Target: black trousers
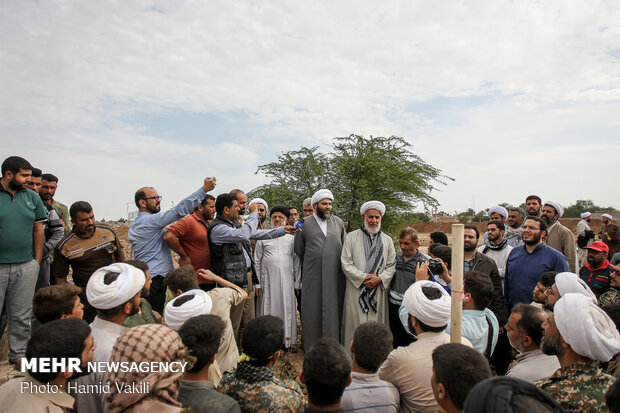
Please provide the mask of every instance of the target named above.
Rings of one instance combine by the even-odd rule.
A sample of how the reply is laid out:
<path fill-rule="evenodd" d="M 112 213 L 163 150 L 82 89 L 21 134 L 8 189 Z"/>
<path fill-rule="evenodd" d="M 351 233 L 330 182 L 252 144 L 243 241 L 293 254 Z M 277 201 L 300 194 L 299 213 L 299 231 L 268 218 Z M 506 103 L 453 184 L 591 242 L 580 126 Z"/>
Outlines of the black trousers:
<path fill-rule="evenodd" d="M 400 346 L 406 346 L 410 344 L 415 341 L 414 337 L 406 331 L 399 318 L 398 313 L 400 306 L 392 303 L 388 301 L 389 317 L 389 323 L 390 329 L 393 335 L 393 347 L 396 348 Z"/>
<path fill-rule="evenodd" d="M 163 283 L 164 277 L 160 275 L 155 275 L 157 276 L 152 277 L 152 281 L 149 293 L 146 299 L 150 304 L 153 310 L 158 312 L 159 314 L 163 315 L 163 313 L 166 295 L 166 287 Z"/>

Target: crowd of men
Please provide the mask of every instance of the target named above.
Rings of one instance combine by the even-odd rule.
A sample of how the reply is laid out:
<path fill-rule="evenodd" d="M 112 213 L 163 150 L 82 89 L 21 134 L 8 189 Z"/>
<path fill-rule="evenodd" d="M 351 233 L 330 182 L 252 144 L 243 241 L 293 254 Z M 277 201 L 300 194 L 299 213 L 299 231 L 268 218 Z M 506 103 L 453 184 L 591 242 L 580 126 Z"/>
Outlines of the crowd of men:
<path fill-rule="evenodd" d="M 217 179 L 205 177 L 202 186 L 168 211 L 161 211 L 161 197 L 153 187 L 142 187 L 134 193 L 138 214 L 128 230 L 133 258 L 129 260 L 112 226 L 96 222 L 93 208 L 87 201 L 75 201 L 69 208 L 54 199 L 59 179 L 34 167 L 24 158 L 13 156 L 3 161 L 0 194 L 0 329 L 8 335 L 9 361 L 19 369 L 23 359 L 78 357 L 84 366 L 89 362 L 129 361 L 188 362 L 184 372 L 75 372 L 43 373 L 32 369 L 0 386 L 0 410 L 113 412 L 180 411 L 210 412 L 305 411 L 433 412 L 526 410 L 582 412 L 620 409 L 618 354 L 620 350 L 620 232 L 611 215 L 603 214 L 603 227 L 596 236 L 590 227 L 591 213 L 583 213 L 575 235 L 559 221 L 564 211 L 561 204 L 532 195 L 525 200 L 526 210 L 495 205 L 489 208 L 485 234 L 472 224 L 464 226 L 464 290 L 452 292 L 452 251 L 445 233 L 434 232 L 426 255 L 421 251 L 419 233 L 407 226 L 398 233 L 400 252 L 380 227 L 387 207 L 377 199 L 361 204 L 362 227 L 347 234 L 343 221 L 331 213 L 334 196 L 329 189 L 318 190 L 303 202 L 303 219 L 295 206 L 270 206 L 260 197 L 249 201 L 242 189 L 212 196 Z M 306 352 L 299 381 L 277 378 L 272 368 L 283 352 L 301 348 Z M 462 295 L 462 342 L 450 344 L 451 294 Z M 41 385 L 60 386 L 59 394 L 33 391 Z M 85 391 L 103 383 L 118 383 L 107 391 Z M 297 313 L 301 321 L 301 342 L 297 332 Z M 171 250 L 179 256 L 175 267 Z"/>

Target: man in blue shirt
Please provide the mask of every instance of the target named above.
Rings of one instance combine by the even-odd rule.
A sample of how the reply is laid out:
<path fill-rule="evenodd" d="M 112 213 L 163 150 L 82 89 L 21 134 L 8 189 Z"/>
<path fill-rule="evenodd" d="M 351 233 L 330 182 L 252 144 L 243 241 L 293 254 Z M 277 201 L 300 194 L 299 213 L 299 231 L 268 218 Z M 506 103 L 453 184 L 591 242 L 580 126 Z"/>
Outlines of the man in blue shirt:
<path fill-rule="evenodd" d="M 1 168 L 2 176 L 0 183 L 0 308 L 4 307 L 8 317 L 9 362 L 17 364 L 24 355 L 31 331 L 30 324 L 33 297 L 43 253 L 44 235 L 43 223 L 47 220 L 47 214 L 42 201 L 38 194 L 26 188 L 33 168 L 27 160 L 16 156 L 11 156 L 4 161 Z"/>
<path fill-rule="evenodd" d="M 149 268 L 152 280 L 150 291 L 146 298 L 154 311 L 162 314 L 164 306 L 166 289 L 163 283 L 164 276 L 174 268 L 170 250 L 163 238 L 166 226 L 189 214 L 215 186 L 216 178 L 206 177 L 202 187 L 184 199 L 171 209 L 165 212 L 161 212 L 161 197 L 153 187 L 144 187 L 135 192 L 135 203 L 139 210 L 138 216 L 131 224 L 128 234 L 128 238 L 132 246 L 134 258 L 146 262 Z"/>
<path fill-rule="evenodd" d="M 540 217 L 528 216 L 522 227 L 522 239 L 524 244 L 513 249 L 509 255 L 506 267 L 504 297 L 509 308 L 518 303 L 531 303 L 533 291 L 540 277 L 545 272 L 550 271 L 565 272 L 569 270 L 565 257 L 559 252 L 543 243 L 542 239 L 547 229 L 546 223 Z"/>

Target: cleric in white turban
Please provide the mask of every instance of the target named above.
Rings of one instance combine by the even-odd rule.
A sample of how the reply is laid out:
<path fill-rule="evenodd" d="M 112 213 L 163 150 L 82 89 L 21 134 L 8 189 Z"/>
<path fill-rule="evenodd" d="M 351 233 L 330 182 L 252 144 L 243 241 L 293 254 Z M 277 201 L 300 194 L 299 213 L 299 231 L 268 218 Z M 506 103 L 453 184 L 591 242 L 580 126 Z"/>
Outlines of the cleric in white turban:
<path fill-rule="evenodd" d="M 553 310 L 556 303 L 561 297 L 569 293 L 576 293 L 581 294 L 591 299 L 595 302 L 597 302 L 596 296 L 585 282 L 576 274 L 569 272 L 564 272 L 556 274 L 555 281 L 547 295 L 546 300 L 546 306 L 549 310 Z"/>
<path fill-rule="evenodd" d="M 495 206 L 490 207 L 487 213 L 490 218 L 494 218 L 491 216 L 495 213 L 500 215 L 505 221 L 508 217 L 508 212 L 506 208 L 502 206 L 498 205 L 493 205 Z"/>
<path fill-rule="evenodd" d="M 591 213 L 587 211 L 582 213 L 581 212 L 580 217 L 583 219 L 587 218 L 591 216 Z"/>
<path fill-rule="evenodd" d="M 399 313 L 399 317 L 404 327 L 410 334 L 415 335 L 415 331 L 410 331 L 409 316 L 411 315 L 423 323 L 431 327 L 446 327 L 450 320 L 451 308 L 451 297 L 441 285 L 435 282 L 426 280 L 414 282 L 407 290 L 404 295 L 402 304 Z M 439 298 L 433 299 L 429 299 L 423 291 L 423 287 L 429 287 L 435 289 L 440 293 Z"/>
<path fill-rule="evenodd" d="M 204 291 L 200 289 L 194 289 L 185 292 L 176 297 L 166 305 L 164 313 L 164 322 L 173 330 L 178 331 L 185 321 L 195 316 L 210 314 L 213 304 L 211 297 Z"/>
<path fill-rule="evenodd" d="M 559 332 L 566 343 L 578 354 L 593 360 L 607 362 L 620 351 L 620 336 L 616 326 L 607 313 L 597 306 L 596 301 L 581 294 L 569 293 L 560 298 L 554 307 L 554 318 Z"/>
<path fill-rule="evenodd" d="M 316 191 L 312 197 L 311 200 L 311 205 L 315 206 L 314 205 L 324 199 L 329 199 L 333 201 L 334 197 L 332 193 L 329 189 L 321 189 L 317 191 Z"/>
<path fill-rule="evenodd" d="M 248 206 L 250 206 L 254 204 L 260 204 L 264 205 L 266 210 L 269 210 L 267 202 L 264 199 L 260 198 L 254 198 L 249 202 Z"/>
<path fill-rule="evenodd" d="M 360 211 L 361 215 L 365 215 L 366 212 L 371 209 L 379 211 L 379 213 L 383 216 L 385 213 L 386 208 L 384 203 L 380 202 L 381 201 L 371 200 L 373 201 L 368 201 L 363 204 L 360 208 Z"/>
<path fill-rule="evenodd" d="M 549 205 L 547 206 L 551 206 L 556 212 L 560 218 L 562 217 L 564 212 L 564 207 L 563 209 L 562 205 L 557 202 L 553 201 L 546 201 L 543 205 L 543 207 Z"/>
<path fill-rule="evenodd" d="M 94 272 L 89 279 L 86 289 L 86 297 L 89 303 L 95 308 L 101 310 L 106 310 L 115 308 L 129 301 L 142 291 L 145 284 L 145 277 L 144 272 L 131 265 L 123 263 L 115 263 L 99 269 Z"/>

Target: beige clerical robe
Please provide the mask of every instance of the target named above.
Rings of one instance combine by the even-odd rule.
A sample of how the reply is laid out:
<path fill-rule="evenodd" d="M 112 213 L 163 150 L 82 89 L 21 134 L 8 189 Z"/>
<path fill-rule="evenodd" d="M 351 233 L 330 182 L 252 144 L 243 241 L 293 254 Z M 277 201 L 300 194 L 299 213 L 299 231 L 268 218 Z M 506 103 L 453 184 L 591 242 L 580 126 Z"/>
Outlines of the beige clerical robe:
<path fill-rule="evenodd" d="M 342 268 L 346 278 L 345 294 L 342 326 L 344 347 L 348 350 L 356 328 L 364 322 L 371 321 L 381 322 L 389 327 L 388 304 L 388 292 L 389 286 L 395 272 L 395 261 L 396 255 L 393 241 L 388 235 L 381 233 L 383 248 L 383 261 L 377 274 L 382 280 L 377 287 L 376 295 L 377 303 L 377 312 L 370 308 L 367 313 L 363 312 L 359 303 L 360 289 L 367 275 L 365 271 L 366 263 L 366 256 L 364 246 L 364 234 L 360 229 L 347 234 L 342 250 L 341 259 Z"/>

